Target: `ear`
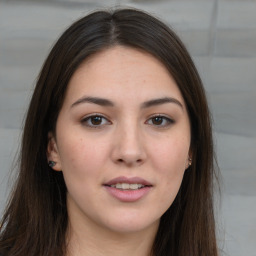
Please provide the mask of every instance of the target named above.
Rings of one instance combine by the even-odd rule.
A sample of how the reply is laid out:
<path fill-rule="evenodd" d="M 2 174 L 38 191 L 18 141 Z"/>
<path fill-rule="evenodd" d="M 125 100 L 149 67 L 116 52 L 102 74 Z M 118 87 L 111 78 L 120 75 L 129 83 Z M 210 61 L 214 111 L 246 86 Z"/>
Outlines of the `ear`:
<path fill-rule="evenodd" d="M 57 145 L 56 140 L 52 132 L 49 132 L 48 135 L 47 156 L 48 162 L 51 161 L 55 162 L 55 165 L 51 167 L 53 170 L 57 171 L 61 171 L 62 169 L 60 158 Z"/>
<path fill-rule="evenodd" d="M 186 169 L 187 169 L 192 165 L 192 161 L 193 157 L 192 151 L 190 148 L 188 155 L 188 157 L 186 163 Z"/>

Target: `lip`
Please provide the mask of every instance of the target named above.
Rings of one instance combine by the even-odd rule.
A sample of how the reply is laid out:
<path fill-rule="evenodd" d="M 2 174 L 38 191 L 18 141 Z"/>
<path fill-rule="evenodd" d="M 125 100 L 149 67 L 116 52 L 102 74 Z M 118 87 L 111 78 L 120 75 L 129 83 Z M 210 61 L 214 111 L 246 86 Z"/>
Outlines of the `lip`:
<path fill-rule="evenodd" d="M 113 197 L 118 200 L 122 202 L 135 202 L 145 197 L 152 189 L 153 185 L 149 182 L 139 177 L 135 177 L 129 178 L 122 176 L 113 179 L 104 184 L 103 185 L 107 192 Z M 145 187 L 135 190 L 124 190 L 118 189 L 110 186 L 118 183 L 139 184 L 141 184 L 145 186 Z"/>

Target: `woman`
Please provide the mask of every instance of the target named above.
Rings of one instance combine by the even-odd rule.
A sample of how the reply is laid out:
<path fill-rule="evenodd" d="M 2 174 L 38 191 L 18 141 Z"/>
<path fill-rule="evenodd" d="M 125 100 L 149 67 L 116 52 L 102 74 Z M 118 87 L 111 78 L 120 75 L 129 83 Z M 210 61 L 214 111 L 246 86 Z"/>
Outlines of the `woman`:
<path fill-rule="evenodd" d="M 195 67 L 187 51 L 174 32 L 156 18 L 138 10 L 124 9 L 111 12 L 98 11 L 79 20 L 64 32 L 51 51 L 41 71 L 28 111 L 23 135 L 19 175 L 7 209 L 3 217 L 0 240 L 0 253 L 5 256 L 10 255 L 55 255 L 122 255 L 159 256 L 174 255 L 178 256 L 199 255 L 218 256 L 217 250 L 213 206 L 213 180 L 215 173 L 213 166 L 213 151 L 211 125 L 207 103 L 203 87 Z"/>

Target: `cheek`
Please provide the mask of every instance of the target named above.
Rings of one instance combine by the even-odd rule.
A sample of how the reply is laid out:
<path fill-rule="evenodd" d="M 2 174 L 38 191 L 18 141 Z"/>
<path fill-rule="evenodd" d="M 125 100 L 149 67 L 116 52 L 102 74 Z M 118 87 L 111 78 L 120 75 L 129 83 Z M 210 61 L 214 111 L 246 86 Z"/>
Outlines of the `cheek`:
<path fill-rule="evenodd" d="M 100 142 L 95 139 L 89 136 L 72 136 L 68 135 L 70 136 L 65 138 L 64 137 L 60 138 L 61 145 L 60 146 L 60 153 L 62 168 L 63 173 L 66 178 L 74 180 L 77 182 L 87 181 L 97 176 L 104 166 L 107 160 L 108 156 L 108 149 L 107 145 L 110 145 L 104 141 Z"/>
<path fill-rule="evenodd" d="M 162 143 L 156 144 L 155 143 L 152 149 L 152 159 L 154 159 L 155 166 L 157 166 L 161 167 L 162 171 L 170 174 L 171 175 L 176 173 L 177 172 L 184 171 L 186 166 L 186 164 L 188 157 L 190 144 L 190 140 L 188 136 L 187 137 L 183 136 L 173 136 L 172 138 L 168 138 L 168 136 Z"/>
<path fill-rule="evenodd" d="M 95 184 L 95 179 L 99 174 L 97 170 L 100 170 L 99 165 L 99 160 L 95 154 L 96 151 L 94 147 L 85 141 L 84 139 L 74 138 L 75 139 L 62 141 L 61 148 L 60 157 L 61 155 L 62 170 L 67 189 L 69 193 L 69 196 L 73 198 L 73 200 L 84 204 L 88 199 L 88 191 L 92 191 L 92 184 Z"/>
<path fill-rule="evenodd" d="M 154 147 L 154 157 L 152 157 L 153 164 L 155 170 L 157 170 L 156 176 L 158 180 L 157 181 L 161 186 L 161 192 L 162 194 L 161 201 L 167 208 L 170 206 L 177 194 L 181 184 L 186 167 L 186 163 L 187 161 L 190 143 L 189 137 L 182 137 L 176 136 L 178 137 L 171 137 L 174 139 L 169 139 Z"/>

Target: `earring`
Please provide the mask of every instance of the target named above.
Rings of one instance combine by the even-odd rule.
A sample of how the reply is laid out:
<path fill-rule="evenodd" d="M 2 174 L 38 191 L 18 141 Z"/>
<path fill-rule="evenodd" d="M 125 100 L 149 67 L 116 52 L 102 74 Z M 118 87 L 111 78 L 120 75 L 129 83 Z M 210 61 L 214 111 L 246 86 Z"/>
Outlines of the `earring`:
<path fill-rule="evenodd" d="M 48 164 L 50 168 L 51 166 L 51 168 L 55 166 L 56 164 L 57 163 L 53 161 L 49 161 Z"/>
<path fill-rule="evenodd" d="M 192 164 L 192 158 L 189 158 L 188 161 L 188 165 L 191 166 Z"/>

